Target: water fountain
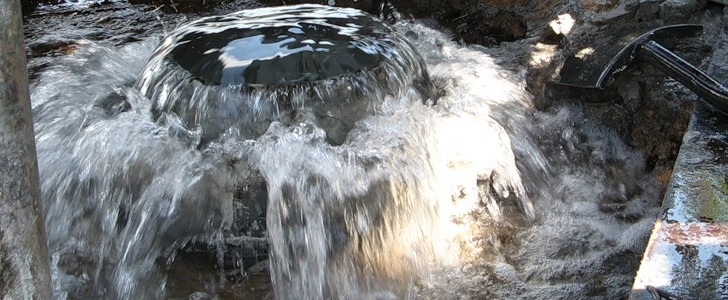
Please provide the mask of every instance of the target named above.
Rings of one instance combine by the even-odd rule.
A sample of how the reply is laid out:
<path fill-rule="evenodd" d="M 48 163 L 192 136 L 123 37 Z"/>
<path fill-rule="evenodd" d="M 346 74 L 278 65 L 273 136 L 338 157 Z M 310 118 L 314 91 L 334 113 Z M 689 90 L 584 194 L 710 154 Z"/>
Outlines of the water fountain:
<path fill-rule="evenodd" d="M 340 145 L 356 121 L 379 110 L 387 95 L 398 95 L 413 87 L 424 100 L 432 101 L 430 82 L 422 61 L 406 39 L 371 16 L 358 10 L 309 5 L 299 5 L 280 8 L 264 8 L 205 18 L 190 23 L 174 31 L 163 40 L 152 56 L 137 84 L 140 91 L 153 101 L 152 110 L 155 120 L 172 114 L 189 126 L 201 125 L 203 145 L 217 138 L 228 128 L 234 128 L 241 132 L 244 138 L 256 138 L 263 134 L 274 120 L 295 123 L 306 114 L 313 114 L 316 125 L 326 131 L 328 141 L 335 145 Z"/>
<path fill-rule="evenodd" d="M 525 91 L 523 70 L 506 70 L 496 63 L 489 49 L 456 45 L 446 34 L 420 21 L 384 25 L 360 11 L 316 6 L 251 10 L 192 22 L 160 41 L 152 39 L 116 48 L 93 43 L 81 44 L 73 55 L 61 57 L 40 76 L 32 91 L 43 195 L 57 297 L 158 298 L 168 294 L 168 282 L 176 279 L 165 271 L 179 249 L 192 242 L 214 246 L 225 257 L 230 232 L 239 235 L 259 224 L 239 225 L 252 218 L 240 210 L 261 199 L 240 199 L 240 186 L 260 189 L 261 175 L 265 182 L 266 227 L 259 234 L 270 242 L 270 273 L 276 298 L 386 298 L 523 297 L 604 295 L 608 298 L 623 296 L 629 289 L 636 261 L 622 263 L 623 256 L 640 254 L 656 212 L 660 186 L 644 168 L 644 157 L 628 147 L 611 131 L 584 117 L 580 107 L 566 105 L 546 111 L 534 110 L 532 96 Z M 243 40 L 265 44 L 274 55 L 255 63 Z M 335 61 L 321 62 L 323 55 L 305 49 L 336 50 Z M 326 73 L 310 72 L 311 64 L 296 65 L 290 61 L 321 63 Z"/>

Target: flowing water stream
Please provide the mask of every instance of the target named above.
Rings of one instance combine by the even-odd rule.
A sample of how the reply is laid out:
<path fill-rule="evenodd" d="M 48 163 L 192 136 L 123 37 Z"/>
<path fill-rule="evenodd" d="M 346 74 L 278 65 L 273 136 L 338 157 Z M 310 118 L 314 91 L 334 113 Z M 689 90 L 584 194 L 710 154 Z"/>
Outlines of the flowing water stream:
<path fill-rule="evenodd" d="M 421 85 L 402 85 L 371 102 L 376 104 L 332 139 L 331 128 L 311 114 L 278 114 L 252 135 L 238 124 L 214 127 L 215 135 L 181 115 L 170 113 L 161 118 L 154 99 L 163 91 L 138 83 L 162 36 L 118 47 L 94 42 L 83 42 L 72 54 L 58 57 L 40 75 L 31 88 L 46 225 L 54 271 L 54 295 L 60 299 L 145 299 L 180 296 L 174 265 L 178 250 L 193 243 L 213 246 L 223 261 L 241 187 L 264 178 L 267 210 L 263 236 L 270 242 L 269 271 L 272 289 L 267 293 L 281 299 L 388 299 L 411 298 L 436 299 L 473 298 L 498 299 L 610 299 L 625 298 L 658 208 L 661 186 L 646 170 L 641 151 L 628 147 L 609 129 L 586 118 L 578 105 L 555 106 L 544 112 L 533 108 L 531 95 L 525 91 L 525 68 L 506 69 L 498 64 L 499 55 L 509 55 L 495 48 L 465 47 L 452 42 L 448 34 L 423 21 L 402 21 L 392 28 L 423 57 L 435 97 L 421 91 Z M 202 282 L 189 297 L 225 298 L 228 289 L 242 286 L 228 281 L 219 269 L 199 277 Z M 375 77 L 357 82 L 365 88 L 382 88 Z M 416 67 L 391 76 L 419 76 Z M 204 95 L 205 86 L 195 86 L 190 92 Z M 328 97 L 348 97 L 346 93 L 330 93 Z M 235 297 L 254 297 L 239 291 Z"/>

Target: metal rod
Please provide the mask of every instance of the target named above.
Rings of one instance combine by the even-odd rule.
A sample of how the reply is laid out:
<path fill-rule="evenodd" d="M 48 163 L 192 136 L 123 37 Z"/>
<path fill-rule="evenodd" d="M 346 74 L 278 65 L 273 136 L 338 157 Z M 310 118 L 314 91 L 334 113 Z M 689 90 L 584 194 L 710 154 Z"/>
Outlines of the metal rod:
<path fill-rule="evenodd" d="M 40 192 L 36 152 L 29 93 L 20 0 L 0 0 L 0 299 L 51 299 L 50 265 L 40 206 Z"/>
<path fill-rule="evenodd" d="M 728 88 L 727 88 L 699 69 L 654 41 L 648 41 L 639 48 L 637 52 L 639 56 L 648 60 L 655 66 L 700 96 L 702 100 L 724 114 L 728 115 Z"/>

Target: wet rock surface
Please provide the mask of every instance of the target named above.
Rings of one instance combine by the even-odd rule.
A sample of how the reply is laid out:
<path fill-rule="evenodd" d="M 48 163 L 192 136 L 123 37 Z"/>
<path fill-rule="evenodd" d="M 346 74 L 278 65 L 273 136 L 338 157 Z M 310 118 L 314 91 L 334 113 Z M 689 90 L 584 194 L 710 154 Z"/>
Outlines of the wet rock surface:
<path fill-rule="evenodd" d="M 674 168 L 673 174 L 662 206 L 663 214 L 656 224 L 635 281 L 630 300 L 652 299 L 655 294 L 671 296 L 678 299 L 725 299 L 728 295 L 728 283 L 725 275 L 728 270 L 728 258 L 726 254 L 728 243 L 725 223 L 728 219 L 728 186 L 725 179 L 728 172 L 726 165 L 727 144 L 726 129 L 727 116 L 716 111 L 704 103 L 698 102 L 694 111 Z M 727 82 L 726 69 L 727 41 L 725 37 L 728 9 L 723 8 L 723 15 L 712 29 L 721 32 L 714 41 L 714 49 L 706 72 L 722 83 Z"/>
<path fill-rule="evenodd" d="M 528 25 L 524 14 L 534 5 L 523 1 L 494 1 L 462 0 L 444 1 L 422 0 L 399 0 L 395 1 L 379 0 L 299 0 L 290 1 L 269 0 L 259 1 L 266 5 L 317 4 L 356 8 L 378 16 L 386 20 L 392 21 L 403 18 L 433 18 L 453 32 L 458 39 L 470 44 L 494 45 L 504 41 L 513 41 L 525 38 L 528 31 Z"/>

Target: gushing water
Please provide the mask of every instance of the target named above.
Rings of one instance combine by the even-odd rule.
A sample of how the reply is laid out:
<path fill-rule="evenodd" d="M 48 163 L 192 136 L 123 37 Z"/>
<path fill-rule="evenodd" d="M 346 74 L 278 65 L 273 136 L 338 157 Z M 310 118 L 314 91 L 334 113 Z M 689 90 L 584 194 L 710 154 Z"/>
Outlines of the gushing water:
<path fill-rule="evenodd" d="M 285 120 L 286 113 L 272 117 L 258 136 L 252 136 L 237 124 L 215 129 L 216 135 L 205 137 L 205 128 L 171 112 L 164 119 L 154 114 L 154 101 L 134 86 L 157 42 L 152 40 L 116 48 L 88 43 L 44 72 L 32 90 L 46 224 L 55 270 L 56 298 L 98 297 L 116 299 L 161 298 L 167 294 L 165 267 L 174 259 L 176 251 L 192 240 L 218 246 L 231 225 L 236 189 L 260 174 L 265 178 L 267 195 L 266 236 L 270 244 L 270 274 L 277 299 L 349 298 L 454 298 L 461 297 L 514 298 L 612 298 L 626 295 L 634 269 L 620 258 L 640 255 L 657 207 L 660 186 L 645 171 L 642 155 L 623 144 L 615 134 L 584 118 L 579 107 L 564 106 L 540 113 L 531 107 L 531 97 L 524 89 L 524 74 L 500 68 L 486 50 L 456 46 L 445 34 L 418 23 L 402 23 L 395 26 L 424 57 L 438 102 L 425 105 L 421 85 L 405 84 L 380 98 L 375 107 L 346 129 L 339 143 L 332 143 L 329 129 L 312 113 Z"/>

